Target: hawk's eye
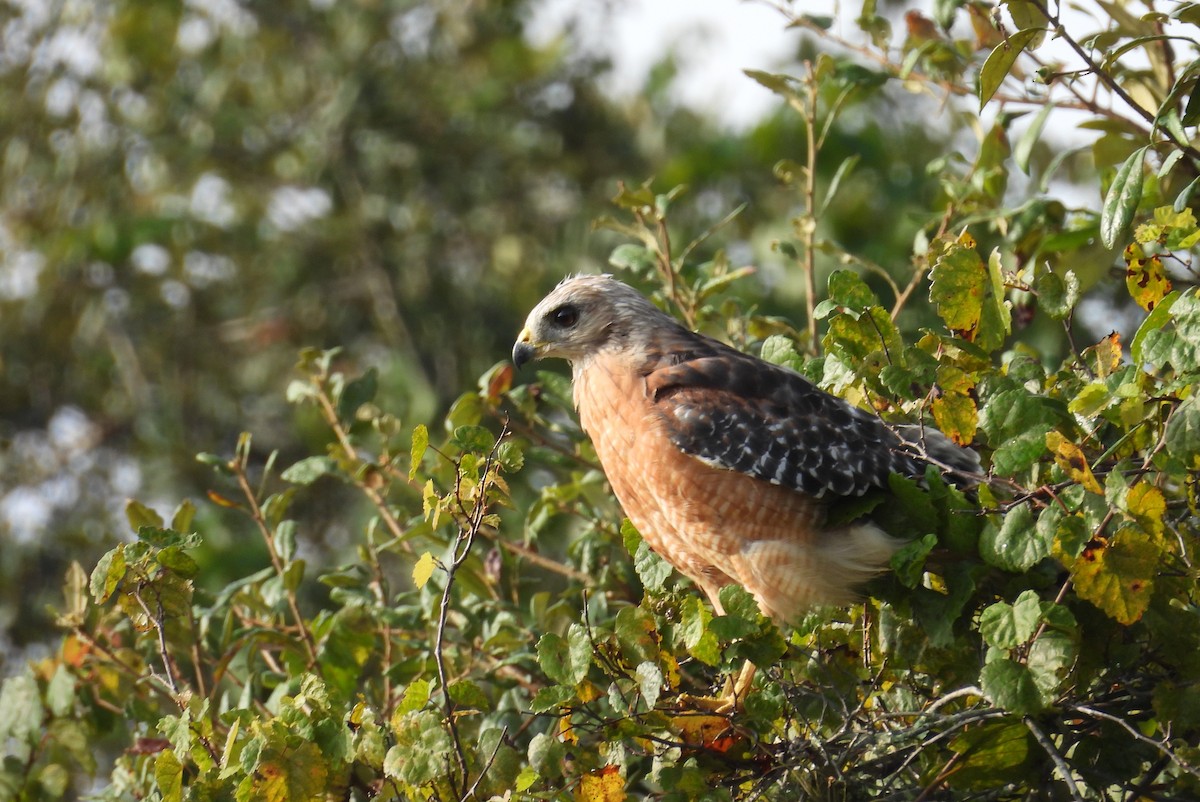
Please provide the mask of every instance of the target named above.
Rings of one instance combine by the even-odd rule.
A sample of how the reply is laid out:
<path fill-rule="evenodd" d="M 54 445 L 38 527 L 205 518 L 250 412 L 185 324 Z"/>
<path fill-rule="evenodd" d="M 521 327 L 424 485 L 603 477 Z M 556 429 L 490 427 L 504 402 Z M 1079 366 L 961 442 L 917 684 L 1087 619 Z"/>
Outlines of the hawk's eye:
<path fill-rule="evenodd" d="M 579 311 L 574 305 L 567 304 L 557 308 L 551 312 L 550 317 L 554 324 L 561 328 L 568 329 L 573 327 L 578 322 L 579 316 Z"/>

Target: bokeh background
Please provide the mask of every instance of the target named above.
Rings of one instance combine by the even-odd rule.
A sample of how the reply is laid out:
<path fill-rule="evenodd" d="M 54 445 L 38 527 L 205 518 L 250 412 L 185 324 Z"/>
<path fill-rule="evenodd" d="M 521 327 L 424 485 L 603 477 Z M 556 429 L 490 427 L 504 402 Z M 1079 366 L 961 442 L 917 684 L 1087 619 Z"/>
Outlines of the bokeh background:
<path fill-rule="evenodd" d="M 744 203 L 746 209 L 713 239 L 733 263 L 757 268 L 743 303 L 803 325 L 803 280 L 778 242 L 787 236 L 800 198 L 772 169 L 778 161 L 804 156 L 804 131 L 799 115 L 741 72 L 743 68 L 797 69 L 819 46 L 767 5 L 735 2 L 577 4 L 531 0 L 279 0 L 3 0 L 0 4 L 0 673 L 12 672 L 53 637 L 50 612 L 69 561 L 85 566 L 129 531 L 122 510 L 131 496 L 166 512 L 184 497 L 199 501 L 209 552 L 244 574 L 237 561 L 265 561 L 260 545 L 239 543 L 241 527 L 222 528 L 222 509 L 202 500 L 213 479 L 196 452 L 231 453 L 240 431 L 252 431 L 256 454 L 279 450 L 281 462 L 317 451 L 328 433 L 284 398 L 300 348 L 341 346 L 348 372 L 378 369 L 382 403 L 406 424 L 437 420 L 452 400 L 507 354 L 525 311 L 563 274 L 602 271 L 621 236 L 595 227 L 620 185 L 689 186 L 672 213 L 676 222 L 698 232 Z M 862 159 L 824 219 L 825 236 L 901 278 L 951 165 L 929 163 L 954 148 L 977 149 L 968 114 L 894 83 L 851 100 L 822 154 L 823 182 L 850 153 Z M 328 522 L 307 547 L 336 551 L 346 540 L 342 498 L 334 488 L 308 515 Z M 1067 158 L 1049 195 L 1024 184 L 1006 192 L 1098 206 L 1099 198 L 1072 195 L 1073 159 Z M 1107 273 L 1113 260 L 1101 254 L 1084 275 L 1089 284 Z M 1043 162 L 1075 144 L 1050 141 L 1033 156 Z M 900 26 L 905 4 L 878 3 Z"/>

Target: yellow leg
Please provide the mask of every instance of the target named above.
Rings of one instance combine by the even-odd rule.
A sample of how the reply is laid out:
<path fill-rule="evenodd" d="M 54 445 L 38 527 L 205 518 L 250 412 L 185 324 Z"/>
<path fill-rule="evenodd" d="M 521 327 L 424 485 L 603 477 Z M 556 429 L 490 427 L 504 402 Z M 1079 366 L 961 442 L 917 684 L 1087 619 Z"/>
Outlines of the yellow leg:
<path fill-rule="evenodd" d="M 719 714 L 732 714 L 743 710 L 743 703 L 751 688 L 757 669 L 753 663 L 746 662 L 741 669 L 736 677 L 731 676 L 727 678 L 722 693 L 716 697 L 699 697 L 688 695 L 680 696 L 680 701 L 695 708 Z"/>

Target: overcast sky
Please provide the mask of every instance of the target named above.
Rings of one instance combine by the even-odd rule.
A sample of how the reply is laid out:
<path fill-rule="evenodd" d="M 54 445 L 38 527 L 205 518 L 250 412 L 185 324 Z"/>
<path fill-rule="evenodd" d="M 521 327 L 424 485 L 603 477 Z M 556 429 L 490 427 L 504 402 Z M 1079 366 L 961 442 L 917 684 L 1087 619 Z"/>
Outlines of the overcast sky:
<path fill-rule="evenodd" d="M 580 3 L 575 0 L 543 0 L 527 31 L 534 43 L 545 43 L 562 34 L 571 20 L 577 20 L 586 46 L 611 57 L 615 67 L 604 88 L 622 98 L 639 92 L 651 67 L 673 47 L 681 70 L 675 89 L 680 103 L 709 113 L 732 128 L 747 128 L 780 102 L 776 96 L 744 75 L 743 69 L 773 70 L 785 66 L 798 45 L 800 33 L 786 30 L 783 15 L 762 3 L 739 0 L 691 0 L 685 3 L 660 0 L 621 0 L 609 15 L 605 3 Z M 805 5 L 810 12 L 828 4 L 822 1 Z"/>

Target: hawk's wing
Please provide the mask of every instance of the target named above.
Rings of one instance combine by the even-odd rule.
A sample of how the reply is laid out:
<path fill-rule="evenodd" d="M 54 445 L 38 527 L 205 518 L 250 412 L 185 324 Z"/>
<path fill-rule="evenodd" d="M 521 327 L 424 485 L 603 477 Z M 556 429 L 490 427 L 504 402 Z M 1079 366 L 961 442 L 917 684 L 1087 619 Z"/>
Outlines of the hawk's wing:
<path fill-rule="evenodd" d="M 711 465 L 736 471 L 818 497 L 828 493 L 846 496 L 860 496 L 872 488 L 887 487 L 889 473 L 920 475 L 925 463 L 901 451 L 899 439 L 876 417 L 824 392 L 797 373 L 741 353 L 706 338 L 696 337 L 695 347 L 665 360 L 646 375 L 647 389 L 665 423 L 668 437 L 680 450 Z"/>

